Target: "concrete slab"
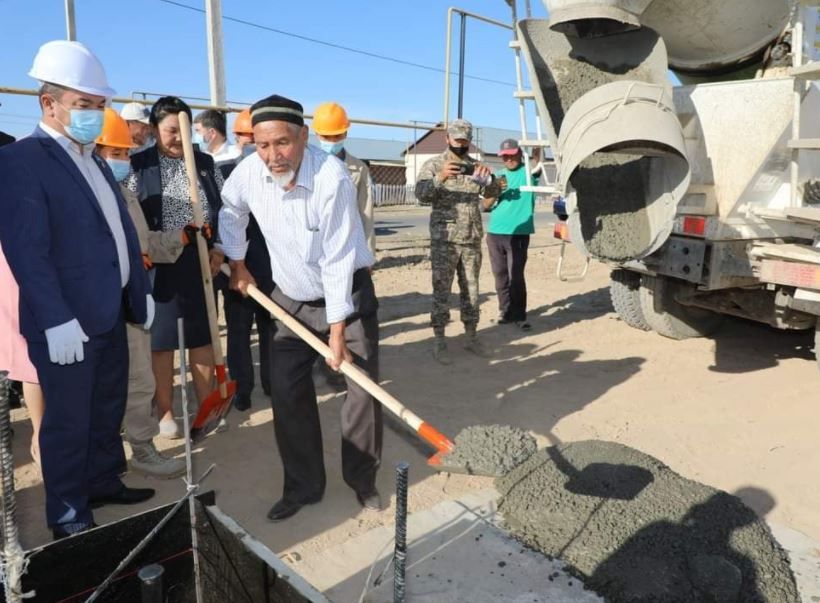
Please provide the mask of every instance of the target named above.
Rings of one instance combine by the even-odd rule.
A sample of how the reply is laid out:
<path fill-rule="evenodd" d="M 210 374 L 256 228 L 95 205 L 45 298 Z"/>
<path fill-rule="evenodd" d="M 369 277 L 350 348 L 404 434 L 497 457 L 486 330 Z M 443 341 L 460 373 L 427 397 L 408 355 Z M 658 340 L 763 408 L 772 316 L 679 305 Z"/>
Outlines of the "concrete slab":
<path fill-rule="evenodd" d="M 515 603 L 590 603 L 604 600 L 593 593 L 585 591 L 581 582 L 562 570 L 562 563 L 526 549 L 497 526 L 499 519 L 494 505 L 498 494 L 493 488 L 452 501 L 446 501 L 426 511 L 408 516 L 408 546 L 406 580 L 407 602 L 433 603 L 496 601 Z M 301 575 L 333 601 L 380 603 L 393 601 L 393 569 L 391 564 L 393 527 L 384 526 L 294 565 Z"/>
<path fill-rule="evenodd" d="M 791 568 L 794 574 L 801 600 L 805 603 L 820 602 L 820 544 L 801 532 L 785 526 L 773 524 L 769 524 L 773 534 L 779 543 L 789 554 Z"/>

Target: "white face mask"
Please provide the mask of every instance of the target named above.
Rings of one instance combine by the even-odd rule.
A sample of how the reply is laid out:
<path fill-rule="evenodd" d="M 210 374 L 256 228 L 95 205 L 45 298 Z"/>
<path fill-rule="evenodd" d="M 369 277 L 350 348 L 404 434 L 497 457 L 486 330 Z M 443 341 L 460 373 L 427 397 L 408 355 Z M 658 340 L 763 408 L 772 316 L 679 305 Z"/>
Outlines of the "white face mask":
<path fill-rule="evenodd" d="M 143 151 L 155 145 L 156 142 L 153 136 L 149 136 L 144 144 L 140 146 L 130 150 L 129 155 L 133 155 Z"/>

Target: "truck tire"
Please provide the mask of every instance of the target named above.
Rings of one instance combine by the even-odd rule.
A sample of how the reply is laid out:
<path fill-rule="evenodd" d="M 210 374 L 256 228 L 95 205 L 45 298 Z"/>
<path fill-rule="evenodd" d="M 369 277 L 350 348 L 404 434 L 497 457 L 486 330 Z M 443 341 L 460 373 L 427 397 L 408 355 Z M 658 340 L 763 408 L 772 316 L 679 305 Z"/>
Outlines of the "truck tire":
<path fill-rule="evenodd" d="M 675 298 L 675 292 L 681 287 L 685 286 L 667 278 L 642 275 L 639 294 L 641 308 L 646 321 L 654 331 L 663 336 L 673 339 L 680 340 L 690 338 L 708 336 L 718 329 L 723 319 L 722 315 L 703 309 L 686 306 L 677 302 Z"/>
<path fill-rule="evenodd" d="M 820 320 L 819 318 L 816 324 L 816 328 L 814 342 L 814 349 L 815 357 L 817 364 L 819 370 L 820 368 Z"/>
<path fill-rule="evenodd" d="M 641 307 L 640 294 L 641 276 L 637 273 L 622 269 L 616 269 L 611 272 L 609 292 L 613 307 L 619 318 L 629 326 L 640 330 L 647 331 L 651 330 L 651 326 L 647 322 Z"/>

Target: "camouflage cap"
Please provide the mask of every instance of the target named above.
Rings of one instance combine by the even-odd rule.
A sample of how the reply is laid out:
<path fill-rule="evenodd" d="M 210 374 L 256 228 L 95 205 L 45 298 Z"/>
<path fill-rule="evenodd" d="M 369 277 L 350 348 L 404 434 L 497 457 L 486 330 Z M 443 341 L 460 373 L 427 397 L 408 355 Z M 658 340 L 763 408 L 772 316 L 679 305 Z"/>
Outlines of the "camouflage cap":
<path fill-rule="evenodd" d="M 460 119 L 456 119 L 448 125 L 447 131 L 450 136 L 455 139 L 461 139 L 472 140 L 472 124 L 466 120 Z"/>

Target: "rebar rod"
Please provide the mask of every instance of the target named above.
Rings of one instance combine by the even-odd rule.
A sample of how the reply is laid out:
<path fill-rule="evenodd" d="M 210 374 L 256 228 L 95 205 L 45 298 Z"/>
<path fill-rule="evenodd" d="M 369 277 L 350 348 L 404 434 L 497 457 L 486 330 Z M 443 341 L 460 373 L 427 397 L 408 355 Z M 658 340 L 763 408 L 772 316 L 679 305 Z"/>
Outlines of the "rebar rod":
<path fill-rule="evenodd" d="M 406 551 L 406 537 L 407 529 L 406 524 L 409 463 L 401 462 L 396 467 L 396 510 L 395 533 L 394 562 L 394 603 L 405 603 L 405 580 L 407 549 Z"/>
<path fill-rule="evenodd" d="M 21 580 L 27 564 L 23 549 L 20 544 L 16 519 L 16 507 L 14 477 L 14 465 L 12 453 L 12 435 L 10 415 L 9 388 L 10 384 L 5 371 L 0 371 L 0 467 L 2 487 L 2 529 L 3 547 L 0 565 L 6 600 L 10 603 L 16 603 L 23 600 Z"/>

